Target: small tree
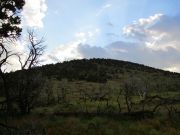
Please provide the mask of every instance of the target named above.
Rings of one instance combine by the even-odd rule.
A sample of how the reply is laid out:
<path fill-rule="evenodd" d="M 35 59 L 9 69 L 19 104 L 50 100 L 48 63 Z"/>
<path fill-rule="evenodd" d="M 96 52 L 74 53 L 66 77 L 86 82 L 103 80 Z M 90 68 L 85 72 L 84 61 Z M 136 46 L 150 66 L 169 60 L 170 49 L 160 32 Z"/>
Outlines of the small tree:
<path fill-rule="evenodd" d="M 124 81 L 124 85 L 122 91 L 122 93 L 124 96 L 125 101 L 127 108 L 128 113 L 130 113 L 132 110 L 133 105 L 132 96 L 136 94 L 135 93 L 137 89 L 136 79 L 132 76 L 127 77 Z"/>
<path fill-rule="evenodd" d="M 117 94 L 117 99 L 116 100 L 118 105 L 119 113 L 122 111 L 120 98 L 122 94 L 122 89 L 120 88 Z"/>
<path fill-rule="evenodd" d="M 17 103 L 18 108 L 22 114 L 30 113 L 31 109 L 33 109 L 37 104 L 38 98 L 40 94 L 42 87 L 43 89 L 44 83 L 44 79 L 40 73 L 38 71 L 34 70 L 22 70 L 24 71 L 20 71 L 13 74 L 8 75 L 9 81 L 10 82 L 9 87 L 8 87 L 14 102 L 12 103 Z"/>

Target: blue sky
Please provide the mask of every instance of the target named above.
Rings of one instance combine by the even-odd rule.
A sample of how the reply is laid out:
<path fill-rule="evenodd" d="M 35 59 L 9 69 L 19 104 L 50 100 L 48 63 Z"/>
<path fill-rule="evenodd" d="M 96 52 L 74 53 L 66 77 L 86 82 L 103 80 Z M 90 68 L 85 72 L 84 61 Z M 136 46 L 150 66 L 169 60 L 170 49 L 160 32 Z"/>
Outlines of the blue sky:
<path fill-rule="evenodd" d="M 102 58 L 110 58 L 131 61 L 167 70 L 180 72 L 180 38 L 179 40 L 180 32 L 180 12 L 179 8 L 180 2 L 179 0 L 52 0 L 54 1 L 46 0 L 26 0 L 26 4 L 23 13 L 23 27 L 25 28 L 29 27 L 37 29 L 39 35 L 45 36 L 47 48 L 44 57 L 43 55 L 44 63 L 42 64 L 60 62 L 60 61 L 73 59 L 99 57 Z"/>
<path fill-rule="evenodd" d="M 69 41 L 73 39 L 75 33 L 79 32 L 94 31 L 95 28 L 101 29 L 101 34 L 94 45 L 103 46 L 114 40 L 118 40 L 117 38 L 113 39 L 113 36 L 109 37 L 105 34 L 110 33 L 117 34 L 118 38 L 123 39 L 122 32 L 122 28 L 128 24 L 130 24 L 134 21 L 140 18 L 145 18 L 155 14 L 160 13 L 168 15 L 174 15 L 178 14 L 178 5 L 180 5 L 180 2 L 176 2 L 179 0 L 166 0 L 166 2 L 163 0 L 154 0 L 154 2 L 151 0 L 108 0 L 66 0 L 55 0 L 53 1 L 47 0 L 47 4 L 48 8 L 46 17 L 44 19 L 44 28 L 42 31 L 48 36 L 47 41 L 51 43 L 50 48 L 55 46 L 60 43 L 64 43 Z M 107 25 L 111 23 L 114 26 Z"/>

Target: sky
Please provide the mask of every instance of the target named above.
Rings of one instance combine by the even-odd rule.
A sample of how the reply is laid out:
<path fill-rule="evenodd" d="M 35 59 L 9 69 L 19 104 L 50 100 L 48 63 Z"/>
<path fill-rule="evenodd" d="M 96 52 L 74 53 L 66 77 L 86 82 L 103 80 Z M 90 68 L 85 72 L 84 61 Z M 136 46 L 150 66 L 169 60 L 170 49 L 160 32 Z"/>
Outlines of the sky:
<path fill-rule="evenodd" d="M 153 67 L 180 73 L 180 12 L 179 8 L 180 2 L 179 0 L 52 0 L 26 0 L 26 4 L 24 7 L 22 14 L 22 19 L 23 35 L 25 35 L 25 29 L 30 28 L 36 29 L 39 36 L 43 36 L 45 38 L 46 50 L 42 58 L 42 64 L 45 64 L 61 62 L 65 60 L 88 58 L 108 58 L 135 62 Z M 17 50 L 23 51 L 25 47 L 21 39 Z"/>

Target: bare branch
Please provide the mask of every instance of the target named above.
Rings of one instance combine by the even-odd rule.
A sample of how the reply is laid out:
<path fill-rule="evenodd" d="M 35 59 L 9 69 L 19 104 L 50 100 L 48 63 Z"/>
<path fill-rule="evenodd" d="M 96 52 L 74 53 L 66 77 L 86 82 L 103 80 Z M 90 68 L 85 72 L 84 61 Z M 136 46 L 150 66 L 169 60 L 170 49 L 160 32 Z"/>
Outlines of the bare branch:
<path fill-rule="evenodd" d="M 39 57 L 42 56 L 43 52 L 44 53 L 45 46 L 43 45 L 44 41 L 44 38 L 43 37 L 39 39 L 37 37 L 35 34 L 34 30 L 29 30 L 27 31 L 28 35 L 28 40 L 29 44 L 28 47 L 29 51 L 28 56 L 25 61 L 23 65 L 22 62 L 20 62 L 21 64 L 21 68 L 24 69 L 31 69 L 33 67 L 37 66 L 39 63 Z M 19 58 L 19 61 L 22 61 L 20 60 Z"/>

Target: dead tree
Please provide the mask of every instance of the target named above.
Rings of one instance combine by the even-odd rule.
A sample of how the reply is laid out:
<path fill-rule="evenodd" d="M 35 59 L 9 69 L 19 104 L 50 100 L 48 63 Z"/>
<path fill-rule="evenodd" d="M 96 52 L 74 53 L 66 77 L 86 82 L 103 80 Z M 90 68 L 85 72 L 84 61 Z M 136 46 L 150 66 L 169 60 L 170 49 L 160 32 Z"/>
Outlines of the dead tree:
<path fill-rule="evenodd" d="M 120 101 L 120 97 L 122 94 L 122 89 L 120 89 L 118 93 L 117 98 L 116 100 L 118 105 L 119 111 L 120 114 L 122 110 Z"/>
<path fill-rule="evenodd" d="M 87 101 L 89 98 L 89 94 L 84 91 L 86 90 L 81 90 L 80 93 L 81 91 L 81 96 L 79 98 L 80 102 L 82 100 L 85 106 L 85 112 L 88 113 L 87 102 Z"/>
<path fill-rule="evenodd" d="M 40 73 L 36 73 L 34 72 L 32 76 L 29 76 L 33 78 L 29 78 L 28 76 L 23 76 L 27 73 L 20 73 L 19 81 L 17 83 L 22 87 L 18 87 L 17 91 L 19 92 L 19 95 L 17 96 L 18 100 L 19 107 L 22 113 L 29 113 L 31 108 L 33 108 L 33 106 L 31 107 L 29 107 L 36 99 L 39 95 L 39 91 L 41 86 L 42 86 L 43 81 L 42 77 Z M 31 70 L 31 69 L 39 64 L 40 60 L 39 60 L 42 55 L 44 51 L 45 47 L 43 44 L 44 42 L 43 38 L 38 39 L 36 35 L 35 34 L 34 30 L 29 30 L 27 31 L 28 35 L 28 40 L 27 38 L 28 46 L 28 54 L 25 60 L 23 61 L 22 55 L 16 55 L 18 56 L 21 67 L 21 70 L 25 70 L 26 69 Z M 29 83 L 23 82 L 23 80 L 28 81 L 32 80 L 30 84 L 30 81 Z M 24 104 L 25 100 L 27 102 Z M 37 81 L 32 81 L 35 80 Z M 31 89 L 32 86 L 32 91 Z"/>
<path fill-rule="evenodd" d="M 22 60 L 21 56 L 17 57 L 19 58 L 20 65 L 21 63 L 21 67 L 22 71 L 24 69 L 30 69 L 38 65 L 40 62 L 39 58 L 43 55 L 45 48 L 44 41 L 43 37 L 39 39 L 37 37 L 35 34 L 34 30 L 29 30 L 27 31 L 28 35 L 28 40 L 27 38 L 28 42 L 27 40 L 28 44 L 28 49 L 29 51 L 27 57 L 23 63 Z"/>
<path fill-rule="evenodd" d="M 123 93 L 125 101 L 127 108 L 128 113 L 130 113 L 132 109 L 133 101 L 132 103 L 132 98 L 135 88 L 134 90 L 134 86 L 133 82 L 130 82 L 133 80 L 127 80 L 124 84 Z"/>
<path fill-rule="evenodd" d="M 44 79 L 40 73 L 37 71 L 30 70 L 26 71 L 22 71 L 18 74 L 16 75 L 15 79 L 13 78 L 11 82 L 11 86 L 12 86 L 14 91 L 16 92 L 15 96 L 16 98 L 15 103 L 17 103 L 18 107 L 19 111 L 20 109 L 21 114 L 25 114 L 30 113 L 33 108 L 38 105 L 38 98 L 40 94 L 42 88 L 44 84 Z"/>
<path fill-rule="evenodd" d="M 144 104 L 146 105 L 153 104 L 152 110 L 149 111 L 153 113 L 157 112 L 158 109 L 162 107 L 164 107 L 168 112 L 169 119 L 170 118 L 171 118 L 174 116 L 172 115 L 178 112 L 174 105 L 177 104 L 179 104 L 180 102 L 180 100 L 179 99 L 175 99 L 162 97 L 158 95 L 154 95 L 156 96 L 147 96 L 145 100 L 144 99 Z"/>
<path fill-rule="evenodd" d="M 133 103 L 132 97 L 135 96 L 139 96 L 140 101 L 142 105 L 142 111 L 144 111 L 144 105 L 145 107 L 144 100 L 146 99 L 149 88 L 149 84 L 147 79 L 145 78 L 130 76 L 128 76 L 124 81 L 124 83 L 122 93 L 124 96 L 125 101 L 127 108 L 129 114 L 132 110 L 133 106 L 135 103 Z"/>

